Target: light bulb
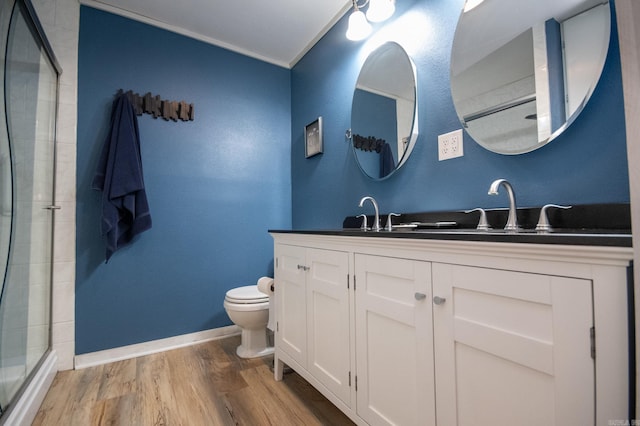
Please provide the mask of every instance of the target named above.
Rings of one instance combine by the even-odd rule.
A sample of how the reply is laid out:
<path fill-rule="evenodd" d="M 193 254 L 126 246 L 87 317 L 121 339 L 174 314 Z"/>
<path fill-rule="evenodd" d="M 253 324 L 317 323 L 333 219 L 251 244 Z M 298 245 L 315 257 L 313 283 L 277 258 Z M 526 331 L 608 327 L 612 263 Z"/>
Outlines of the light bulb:
<path fill-rule="evenodd" d="M 350 15 L 348 23 L 348 28 L 346 33 L 346 37 L 350 40 L 357 41 L 365 39 L 371 32 L 372 29 L 370 24 L 368 23 L 364 13 L 359 10 L 356 10 Z"/>
<path fill-rule="evenodd" d="M 468 12 L 476 7 L 484 1 L 485 0 L 468 0 L 465 2 L 464 11 L 465 13 Z"/>
<path fill-rule="evenodd" d="M 368 9 L 366 15 L 367 19 L 372 22 L 381 22 L 387 19 L 392 16 L 395 10 L 394 0 L 370 0 Z"/>

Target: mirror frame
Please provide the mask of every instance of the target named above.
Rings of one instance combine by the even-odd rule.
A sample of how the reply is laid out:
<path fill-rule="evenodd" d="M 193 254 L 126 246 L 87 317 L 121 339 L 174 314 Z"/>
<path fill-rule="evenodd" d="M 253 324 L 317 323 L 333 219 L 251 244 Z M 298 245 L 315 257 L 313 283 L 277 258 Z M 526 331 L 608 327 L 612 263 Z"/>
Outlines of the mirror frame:
<path fill-rule="evenodd" d="M 460 106 L 456 103 L 454 94 L 455 90 L 454 63 L 454 54 L 456 50 L 456 45 L 460 45 L 459 35 L 460 27 L 466 14 L 464 8 L 459 17 L 452 45 L 450 64 L 450 77 L 452 97 L 458 118 L 461 124 L 471 138 L 482 147 L 492 152 L 504 155 L 515 155 L 527 153 L 545 146 L 563 133 L 577 118 L 583 110 L 590 99 L 601 77 L 604 70 L 611 42 L 612 21 L 610 0 L 603 0 L 598 4 L 590 4 L 585 1 L 580 3 L 581 11 L 576 10 L 577 5 L 573 4 L 572 15 L 566 17 L 560 22 L 564 22 L 569 18 L 585 12 L 600 5 L 606 5 L 608 18 L 604 24 L 603 33 L 608 38 L 602 42 L 603 51 L 599 52 L 597 67 L 594 67 L 594 71 L 589 85 L 581 96 L 581 101 L 569 117 L 565 116 L 563 121 L 556 129 L 551 128 L 547 136 L 541 140 L 539 136 L 536 143 L 532 143 L 511 149 L 494 146 L 474 135 L 465 121 L 464 116 L 474 115 L 460 112 Z M 521 102 L 510 106 L 525 105 L 523 99 L 516 99 Z M 496 107 L 497 113 L 504 111 Z M 537 90 L 531 96 L 535 98 Z M 527 28 L 533 28 L 536 23 Z M 467 12 L 474 13 L 474 9 Z M 519 7 L 516 3 L 513 7 Z M 480 4 L 478 9 L 484 5 Z M 487 110 L 492 110 L 491 106 Z"/>
<path fill-rule="evenodd" d="M 413 61 L 406 51 L 399 43 L 392 41 L 387 41 L 370 52 L 361 67 L 353 93 L 351 111 L 351 128 L 347 132 L 347 138 L 351 146 L 355 161 L 362 173 L 367 177 L 376 181 L 382 181 L 387 179 L 394 175 L 407 161 L 416 144 L 419 133 L 418 114 L 418 84 L 416 67 Z M 410 66 L 410 72 L 413 79 L 413 88 L 414 102 L 412 122 L 411 128 L 409 132 L 409 140 L 406 148 L 398 160 L 394 169 L 383 177 L 371 176 L 363 167 L 358 158 L 357 151 L 359 150 L 354 146 L 352 133 L 353 125 L 353 112 L 356 90 L 358 90 L 358 82 L 368 61 L 373 60 L 385 50 L 394 46 L 402 52 L 406 58 Z"/>

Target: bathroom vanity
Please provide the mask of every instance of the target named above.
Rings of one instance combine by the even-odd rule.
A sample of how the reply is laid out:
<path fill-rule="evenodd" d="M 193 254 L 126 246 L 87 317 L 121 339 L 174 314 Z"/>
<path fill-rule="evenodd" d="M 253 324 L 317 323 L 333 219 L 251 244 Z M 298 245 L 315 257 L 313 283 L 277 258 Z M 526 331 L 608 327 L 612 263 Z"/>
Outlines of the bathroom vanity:
<path fill-rule="evenodd" d="M 489 195 L 496 195 L 501 184 L 508 191 L 510 208 L 472 217 L 469 211 L 408 215 L 396 219 L 408 228 L 393 227 L 390 212 L 387 226 L 381 227 L 377 202 L 370 195 L 362 198 L 358 207 L 370 199 L 376 215 L 346 218 L 340 230 L 270 231 L 275 241 L 275 378 L 281 380 L 285 364 L 294 369 L 358 424 L 385 425 L 605 425 L 635 418 L 635 359 L 630 339 L 634 339 L 632 261 L 629 206 L 574 206 L 546 205 L 541 208 L 518 209 L 511 184 L 500 178 L 489 187 Z M 588 101 L 603 71 L 610 41 L 611 9 L 609 2 L 553 1 L 532 8 L 532 1 L 488 1 L 472 13 L 465 6 L 456 29 L 450 64 L 451 95 L 462 127 L 473 140 L 492 152 L 507 155 L 528 153 L 556 139 L 575 121 Z M 350 128 L 347 132 L 358 168 L 373 180 L 385 180 L 406 162 L 418 139 L 417 82 L 415 66 L 400 44 L 387 42 L 370 54 L 362 67 L 354 90 Z M 408 146 L 392 153 L 401 161 L 388 173 L 384 154 L 371 159 L 372 141 L 391 141 L 390 147 Z M 396 105 L 382 120 L 371 113 L 371 105 L 380 93 L 390 94 Z M 403 91 L 372 83 L 395 81 L 382 72 L 389 68 L 403 84 Z M 551 224 L 565 231 L 537 233 L 551 230 Z M 398 126 L 391 128 L 380 126 L 387 121 Z M 387 99 L 374 110 L 383 112 Z M 419 229 L 428 223 L 435 229 Z"/>
<path fill-rule="evenodd" d="M 547 235 L 455 230 L 432 230 L 409 232 L 363 232 L 356 230 L 327 231 L 270 231 L 275 241 L 275 307 L 277 326 L 275 337 L 275 378 L 281 381 L 284 363 L 297 372 L 358 424 L 441 425 L 471 424 L 492 425 L 573 425 L 606 424 L 611 420 L 629 418 L 630 375 L 635 361 L 629 353 L 629 296 L 632 252 L 630 235 Z"/>

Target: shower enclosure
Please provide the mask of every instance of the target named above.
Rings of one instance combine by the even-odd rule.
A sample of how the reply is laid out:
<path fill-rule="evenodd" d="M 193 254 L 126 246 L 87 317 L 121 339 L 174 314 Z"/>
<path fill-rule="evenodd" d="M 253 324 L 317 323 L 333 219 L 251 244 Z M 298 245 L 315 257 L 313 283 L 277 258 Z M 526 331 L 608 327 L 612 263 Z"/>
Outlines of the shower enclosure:
<path fill-rule="evenodd" d="M 0 51 L 2 62 L 0 69 L 1 92 L 0 103 L 0 415 L 9 410 L 36 371 L 51 347 L 51 285 L 53 250 L 53 218 L 55 210 L 55 140 L 59 67 L 35 14 L 34 8 L 28 0 L 2 0 L 0 7 Z"/>

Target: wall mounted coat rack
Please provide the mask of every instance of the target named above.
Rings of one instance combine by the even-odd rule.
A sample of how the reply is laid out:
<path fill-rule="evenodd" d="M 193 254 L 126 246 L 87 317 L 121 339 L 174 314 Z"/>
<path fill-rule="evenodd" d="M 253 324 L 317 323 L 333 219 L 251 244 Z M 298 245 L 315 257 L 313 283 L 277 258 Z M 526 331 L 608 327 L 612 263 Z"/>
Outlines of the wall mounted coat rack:
<path fill-rule="evenodd" d="M 353 146 L 358 149 L 368 152 L 375 151 L 378 153 L 380 153 L 384 144 L 386 143 L 385 140 L 376 138 L 372 136 L 365 137 L 357 134 L 352 135 L 353 142 Z"/>
<path fill-rule="evenodd" d="M 194 121 L 194 105 L 186 103 L 185 101 L 176 101 L 162 100 L 160 95 L 153 96 L 150 92 L 142 96 L 129 90 L 125 93 L 122 89 L 118 89 L 117 96 L 126 94 L 133 106 L 137 117 L 144 113 L 151 114 L 155 118 L 161 117 L 166 120 L 180 121 Z"/>

